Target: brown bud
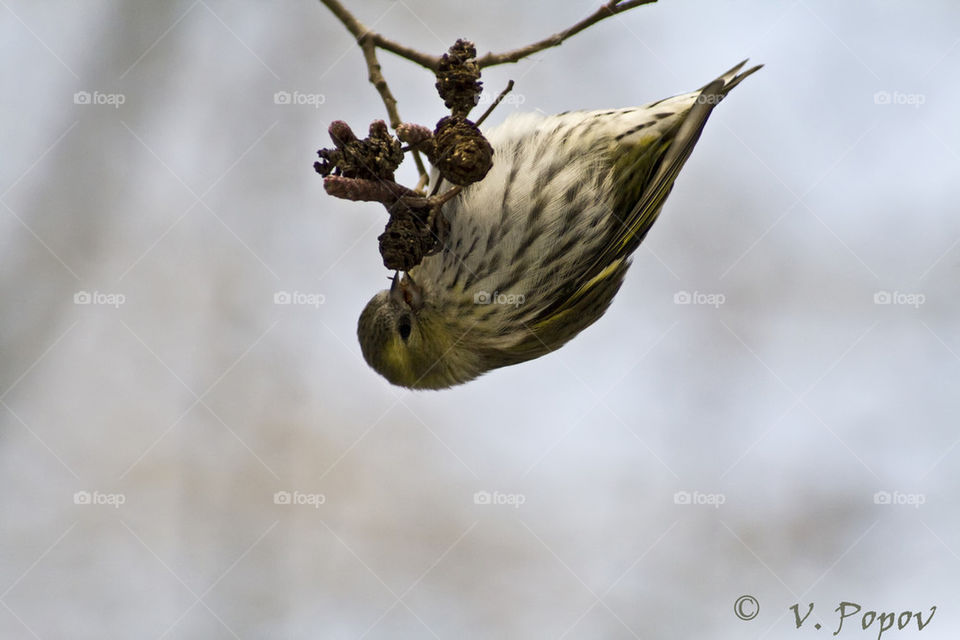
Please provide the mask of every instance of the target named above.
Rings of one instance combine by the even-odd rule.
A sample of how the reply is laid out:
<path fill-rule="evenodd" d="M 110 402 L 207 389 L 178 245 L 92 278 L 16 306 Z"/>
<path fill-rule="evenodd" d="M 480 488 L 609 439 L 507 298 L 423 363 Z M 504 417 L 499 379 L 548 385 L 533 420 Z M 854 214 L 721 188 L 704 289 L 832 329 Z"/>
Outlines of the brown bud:
<path fill-rule="evenodd" d="M 357 141 L 356 137 L 347 123 L 343 121 L 338 120 L 331 122 L 328 131 L 329 135 L 337 148 L 341 148 L 350 143 Z"/>
<path fill-rule="evenodd" d="M 433 139 L 433 132 L 429 129 L 421 124 L 413 124 L 408 122 L 404 122 L 397 126 L 397 136 L 403 142 L 405 142 L 414 148 L 416 148 L 428 141 Z"/>

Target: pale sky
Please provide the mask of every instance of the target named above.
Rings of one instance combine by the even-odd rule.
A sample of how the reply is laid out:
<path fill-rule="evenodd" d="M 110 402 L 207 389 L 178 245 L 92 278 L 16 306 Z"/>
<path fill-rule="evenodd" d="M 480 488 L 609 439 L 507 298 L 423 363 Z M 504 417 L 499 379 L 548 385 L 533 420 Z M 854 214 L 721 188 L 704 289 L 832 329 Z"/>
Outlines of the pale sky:
<path fill-rule="evenodd" d="M 923 632 L 889 631 L 890 637 L 949 638 L 958 634 L 960 410 L 960 217 L 960 125 L 960 7 L 955 3 L 661 0 L 597 25 L 559 47 L 483 75 L 491 94 L 515 79 L 513 98 L 490 117 L 491 126 L 515 110 L 563 111 L 637 105 L 698 88 L 743 58 L 767 65 L 720 104 L 606 316 L 558 352 L 448 391 L 414 393 L 391 386 L 363 363 L 355 335 L 358 312 L 387 281 L 375 241 L 387 219 L 381 206 L 330 199 L 311 166 L 333 119 L 347 120 L 357 132 L 386 115 L 350 36 L 320 2 L 4 2 L 0 3 L 5 153 L 0 164 L 0 632 L 2 638 L 633 638 L 781 638 L 838 628 L 842 600 L 862 605 L 836 637 L 876 637 L 881 621 L 862 631 L 864 612 L 936 612 Z M 460 37 L 473 38 L 481 52 L 521 46 L 574 23 L 598 5 L 588 2 L 345 1 L 361 21 L 401 42 L 438 54 Z M 386 52 L 380 57 L 404 119 L 430 125 L 445 113 L 429 73 Z M 755 597 L 760 613 L 746 622 L 733 612 L 740 596 Z M 816 607 L 798 631 L 790 606 Z M 279 91 L 298 97 L 296 105 L 274 102 Z M 283 291 L 304 303 L 274 304 Z"/>

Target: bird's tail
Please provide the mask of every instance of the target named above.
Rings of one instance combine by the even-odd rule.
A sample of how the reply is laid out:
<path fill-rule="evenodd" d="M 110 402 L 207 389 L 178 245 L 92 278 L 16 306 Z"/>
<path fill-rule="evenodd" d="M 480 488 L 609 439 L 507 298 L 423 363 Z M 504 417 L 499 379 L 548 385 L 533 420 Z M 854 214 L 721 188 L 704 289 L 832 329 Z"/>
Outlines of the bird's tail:
<path fill-rule="evenodd" d="M 747 77 L 760 69 L 764 65 L 757 65 L 744 72 L 738 73 L 748 61 L 744 60 L 714 80 L 702 87 L 694 103 L 674 137 L 673 141 L 661 162 L 658 170 L 650 184 L 648 194 L 652 201 L 640 204 L 648 208 L 655 203 L 657 210 L 672 186 L 677 175 L 697 143 L 709 116 L 715 106 L 735 87 Z"/>
<path fill-rule="evenodd" d="M 732 68 L 700 89 L 701 93 L 716 84 L 721 83 L 719 93 L 724 96 L 744 79 L 764 66 L 762 65 L 757 65 L 739 74 L 739 72 L 749 60 L 743 60 Z"/>

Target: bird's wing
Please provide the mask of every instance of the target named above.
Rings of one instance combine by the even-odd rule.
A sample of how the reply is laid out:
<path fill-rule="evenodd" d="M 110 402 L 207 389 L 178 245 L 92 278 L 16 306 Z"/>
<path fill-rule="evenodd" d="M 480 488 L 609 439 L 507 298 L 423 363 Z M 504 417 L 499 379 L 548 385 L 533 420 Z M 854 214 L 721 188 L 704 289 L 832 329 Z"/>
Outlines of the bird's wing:
<path fill-rule="evenodd" d="M 622 283 L 630 256 L 640 244 L 655 221 L 681 169 L 693 150 L 714 107 L 742 80 L 759 69 L 762 64 L 739 74 L 746 60 L 695 92 L 671 100 L 686 103 L 687 108 L 663 119 L 667 127 L 656 127 L 656 138 L 650 139 L 650 132 L 625 135 L 613 152 L 613 192 L 611 224 L 608 240 L 581 273 L 553 303 L 542 309 L 528 325 L 529 333 L 513 350 L 530 358 L 556 349 L 597 319 L 606 309 Z"/>

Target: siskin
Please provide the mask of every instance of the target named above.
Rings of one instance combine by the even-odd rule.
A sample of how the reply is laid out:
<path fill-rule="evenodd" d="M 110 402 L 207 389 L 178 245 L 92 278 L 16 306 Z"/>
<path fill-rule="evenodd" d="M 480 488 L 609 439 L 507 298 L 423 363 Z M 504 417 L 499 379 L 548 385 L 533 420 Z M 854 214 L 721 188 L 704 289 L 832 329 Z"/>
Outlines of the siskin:
<path fill-rule="evenodd" d="M 393 384 L 418 389 L 438 389 L 464 383 L 490 370 L 534 359 L 556 350 L 602 316 L 622 284 L 631 257 L 652 226 L 716 104 L 760 65 L 740 73 L 745 61 L 699 90 L 638 107 L 603 111 L 577 111 L 546 117 L 535 114 L 515 114 L 487 135 L 494 150 L 493 167 L 484 179 L 466 188 L 443 208 L 450 229 L 443 247 L 372 298 L 359 317 L 358 336 L 365 362 Z"/>

